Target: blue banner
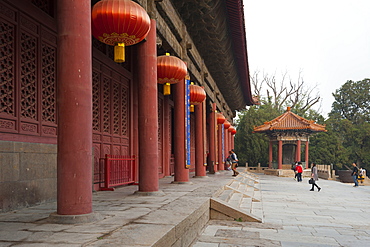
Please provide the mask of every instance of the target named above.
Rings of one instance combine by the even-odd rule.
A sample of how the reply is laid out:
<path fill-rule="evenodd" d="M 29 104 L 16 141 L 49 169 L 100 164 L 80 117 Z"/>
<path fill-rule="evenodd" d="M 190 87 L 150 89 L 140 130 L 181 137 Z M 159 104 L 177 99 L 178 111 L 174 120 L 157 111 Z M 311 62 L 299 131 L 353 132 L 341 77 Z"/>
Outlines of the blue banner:
<path fill-rule="evenodd" d="M 222 159 L 224 162 L 226 158 L 225 155 L 225 145 L 224 130 L 225 132 L 224 128 L 224 124 L 221 124 L 220 126 L 222 129 L 221 133 L 222 132 L 221 136 L 222 140 L 221 146 L 222 148 Z"/>
<path fill-rule="evenodd" d="M 191 161 L 190 158 L 190 149 L 191 151 L 190 144 L 190 135 L 191 137 L 190 128 L 190 81 L 189 79 L 185 79 L 185 104 L 186 108 L 185 113 L 185 121 L 186 139 L 185 137 L 186 143 L 185 145 L 186 149 L 186 168 L 190 168 Z"/>

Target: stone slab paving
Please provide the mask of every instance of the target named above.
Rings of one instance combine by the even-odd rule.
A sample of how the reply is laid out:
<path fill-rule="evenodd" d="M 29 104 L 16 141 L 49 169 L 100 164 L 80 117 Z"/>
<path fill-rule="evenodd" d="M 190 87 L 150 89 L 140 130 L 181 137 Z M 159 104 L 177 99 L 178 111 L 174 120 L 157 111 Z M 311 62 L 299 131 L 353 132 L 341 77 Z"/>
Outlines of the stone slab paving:
<path fill-rule="evenodd" d="M 323 189 L 319 192 L 310 190 L 308 179 L 304 177 L 303 182 L 297 182 L 291 178 L 260 175 L 263 218 L 263 223 L 238 222 L 234 221 L 210 221 L 201 235 L 194 243 L 192 247 L 219 247 L 274 246 L 294 247 L 299 246 L 316 246 L 320 247 L 337 246 L 349 247 L 354 246 L 370 246 L 370 186 L 362 186 L 355 188 L 351 185 L 329 180 L 319 180 L 318 185 Z"/>
<path fill-rule="evenodd" d="M 260 175 L 262 207 L 258 208 L 263 214 L 263 223 L 227 221 L 208 221 L 209 213 L 209 200 L 213 194 L 231 181 L 231 172 L 225 171 L 218 174 L 209 174 L 207 178 L 191 178 L 189 184 L 173 184 L 173 178 L 160 179 L 160 190 L 164 193 L 159 196 L 141 196 L 133 193 L 139 188 L 135 186 L 122 187 L 114 191 L 93 192 L 93 210 L 103 216 L 101 221 L 85 224 L 55 224 L 48 221 L 49 215 L 57 210 L 57 203 L 47 203 L 37 206 L 0 214 L 0 247 L 16 246 L 21 247 L 33 247 L 122 246 L 136 247 L 153 246 L 163 247 L 176 246 L 213 247 L 276 246 L 370 246 L 370 186 L 362 186 L 354 189 L 351 184 L 344 184 L 334 181 L 320 180 L 319 184 L 323 189 L 319 192 L 311 192 L 307 179 L 299 183 L 290 178 Z M 196 239 L 198 233 L 202 234 Z"/>
<path fill-rule="evenodd" d="M 49 215 L 57 210 L 57 203 L 47 203 L 37 206 L 0 214 L 0 247 L 16 246 L 27 247 L 48 247 L 52 246 L 61 247 L 96 246 L 127 246 L 131 247 L 156 246 L 160 247 L 175 246 L 190 246 L 207 223 L 209 218 L 210 197 L 233 179 L 231 171 L 224 171 L 216 174 L 211 174 L 203 178 L 191 178 L 189 183 L 181 184 L 173 183 L 174 177 L 163 178 L 159 180 L 161 193 L 143 196 L 135 193 L 139 187 L 135 185 L 118 188 L 114 191 L 102 191 L 93 193 L 93 211 L 101 215 L 102 219 L 96 222 L 83 224 L 56 224 L 50 222 Z"/>

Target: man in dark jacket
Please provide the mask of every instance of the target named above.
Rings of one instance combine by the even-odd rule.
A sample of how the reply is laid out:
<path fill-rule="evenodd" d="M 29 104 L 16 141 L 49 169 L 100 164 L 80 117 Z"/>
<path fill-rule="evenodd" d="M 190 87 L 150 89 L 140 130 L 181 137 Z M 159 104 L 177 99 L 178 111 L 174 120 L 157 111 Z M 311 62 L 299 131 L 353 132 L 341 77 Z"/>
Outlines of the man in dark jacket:
<path fill-rule="evenodd" d="M 354 183 L 355 183 L 354 187 L 358 187 L 358 179 L 357 181 L 358 173 L 359 171 L 356 163 L 354 162 L 352 163 L 353 167 L 353 170 L 351 175 L 353 178 Z"/>

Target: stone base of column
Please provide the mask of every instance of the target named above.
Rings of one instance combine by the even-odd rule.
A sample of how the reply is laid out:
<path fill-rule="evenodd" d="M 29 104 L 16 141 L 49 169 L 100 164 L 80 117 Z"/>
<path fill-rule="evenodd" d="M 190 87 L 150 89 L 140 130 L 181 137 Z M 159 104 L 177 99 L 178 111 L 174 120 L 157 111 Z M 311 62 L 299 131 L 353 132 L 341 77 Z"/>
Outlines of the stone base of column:
<path fill-rule="evenodd" d="M 175 184 L 194 184 L 191 182 L 183 181 L 185 182 L 181 181 L 173 181 L 170 183 Z"/>
<path fill-rule="evenodd" d="M 148 192 L 136 191 L 135 190 L 134 195 L 145 196 L 163 196 L 166 194 L 162 191 L 158 191 Z"/>
<path fill-rule="evenodd" d="M 103 219 L 103 216 L 99 213 L 93 212 L 88 214 L 76 215 L 60 215 L 55 212 L 50 214 L 48 220 L 48 222 L 52 223 L 61 224 L 78 224 L 89 223 L 99 221 Z"/>
<path fill-rule="evenodd" d="M 210 178 L 207 176 L 193 176 L 193 178 Z"/>
<path fill-rule="evenodd" d="M 220 172 L 219 171 L 215 172 L 214 171 L 212 172 L 208 172 L 208 174 L 213 174 L 211 175 L 220 174 Z"/>

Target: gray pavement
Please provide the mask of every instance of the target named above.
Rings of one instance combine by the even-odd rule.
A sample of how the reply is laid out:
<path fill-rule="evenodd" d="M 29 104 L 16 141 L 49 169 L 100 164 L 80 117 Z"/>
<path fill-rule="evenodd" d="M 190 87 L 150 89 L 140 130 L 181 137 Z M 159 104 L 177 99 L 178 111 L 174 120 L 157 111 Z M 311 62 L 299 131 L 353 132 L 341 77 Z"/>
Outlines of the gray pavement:
<path fill-rule="evenodd" d="M 362 186 L 355 188 L 351 185 L 333 181 L 321 180 L 317 183 L 323 188 L 320 192 L 311 192 L 306 177 L 301 184 L 290 178 L 260 175 L 260 181 L 263 216 L 263 223 L 209 220 L 210 198 L 233 178 L 230 171 L 223 171 L 218 174 L 210 175 L 206 178 L 191 178 L 189 184 L 172 184 L 173 178 L 160 179 L 160 190 L 164 193 L 154 196 L 143 196 L 134 194 L 138 186 L 123 187 L 112 191 L 95 192 L 93 198 L 94 212 L 99 213 L 103 218 L 97 222 L 84 224 L 55 224 L 49 222 L 49 215 L 56 211 L 56 203 L 47 203 L 37 206 L 11 212 L 0 214 L 0 246 L 29 246 L 33 247 L 54 246 L 62 247 L 87 246 L 157 246 L 161 247 L 174 246 L 213 247 L 250 246 L 370 246 L 370 186 Z"/>
<path fill-rule="evenodd" d="M 295 246 L 370 246 L 370 186 L 353 187 L 353 184 L 346 184 L 335 181 L 325 180 L 319 180 L 317 184 L 323 189 L 319 192 L 310 190 L 307 177 L 300 184 L 291 178 L 260 175 L 263 213 L 263 223 L 257 223 L 229 221 L 210 221 L 204 231 L 192 247 L 261 246 L 282 246 L 286 247 Z"/>
<path fill-rule="evenodd" d="M 114 191 L 101 191 L 93 193 L 93 209 L 95 213 L 99 213 L 102 219 L 94 223 L 76 224 L 59 224 L 51 223 L 49 215 L 57 210 L 57 203 L 47 203 L 37 206 L 0 214 L 0 247 L 10 246 L 35 247 L 53 246 L 64 247 L 91 246 L 128 246 L 132 247 L 153 246 L 163 247 L 172 246 L 190 246 L 192 242 L 202 230 L 209 220 L 210 197 L 232 179 L 232 172 L 224 171 L 217 174 L 210 174 L 205 178 L 191 178 L 189 183 L 182 184 L 172 183 L 173 177 L 164 178 L 159 180 L 161 193 L 157 193 L 157 195 L 145 196 L 135 193 L 139 186 L 128 186 L 119 188 Z"/>

